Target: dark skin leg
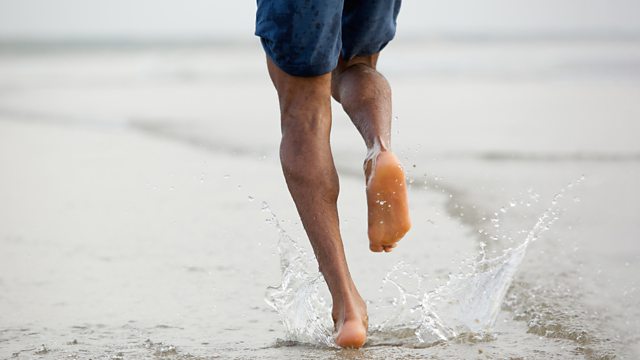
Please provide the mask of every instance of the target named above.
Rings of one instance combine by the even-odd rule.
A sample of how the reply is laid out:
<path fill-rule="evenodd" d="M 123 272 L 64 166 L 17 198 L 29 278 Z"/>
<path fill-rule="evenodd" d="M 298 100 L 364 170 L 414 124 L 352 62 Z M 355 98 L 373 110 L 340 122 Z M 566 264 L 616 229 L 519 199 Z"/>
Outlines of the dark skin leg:
<path fill-rule="evenodd" d="M 335 100 L 340 102 L 365 141 L 366 146 L 370 149 L 377 143 L 384 151 L 390 147 L 390 139 L 392 108 L 391 99 L 391 89 L 386 79 L 376 69 L 378 54 L 368 56 L 357 57 L 347 62 L 340 57 L 337 68 L 332 72 L 332 94 Z"/>
<path fill-rule="evenodd" d="M 359 57 L 349 61 L 340 60 L 337 68 L 332 73 L 314 77 L 297 77 L 289 75 L 280 69 L 268 58 L 267 62 L 270 76 L 277 90 L 280 105 L 282 137 L 280 151 L 281 162 L 286 182 L 312 246 L 320 268 L 332 295 L 333 309 L 332 313 L 337 332 L 336 343 L 343 347 L 361 347 L 366 340 L 368 321 L 365 304 L 358 292 L 349 272 L 339 228 L 337 205 L 339 182 L 332 155 L 329 140 L 331 125 L 331 95 L 340 102 L 362 136 L 370 152 L 365 162 L 365 174 L 367 181 L 367 191 L 370 249 L 375 252 L 390 251 L 410 227 L 403 171 L 398 160 L 390 150 L 391 92 L 388 82 L 375 68 L 378 54 L 367 57 Z"/>
<path fill-rule="evenodd" d="M 331 125 L 331 73 L 315 77 L 295 77 L 283 72 L 268 58 L 269 73 L 278 93 L 281 115 L 281 123 L 282 137 L 280 149 L 280 157 L 285 179 L 319 264 L 319 268 L 326 281 L 332 296 L 333 304 L 332 313 L 337 332 L 336 343 L 343 347 L 361 347 L 365 342 L 368 323 L 365 303 L 360 296 L 350 275 L 346 260 L 339 228 L 337 205 L 339 186 L 338 178 L 332 156 L 329 140 Z"/>
<path fill-rule="evenodd" d="M 338 65 L 332 74 L 332 95 L 342 106 L 362 136 L 368 149 L 368 155 L 364 165 L 367 184 L 368 222 L 368 233 L 370 241 L 370 249 L 375 252 L 392 250 L 400 239 L 407 233 L 411 226 L 408 210 L 407 192 L 405 184 L 405 175 L 398 159 L 390 150 L 391 119 L 392 115 L 391 90 L 388 82 L 376 69 L 378 54 L 368 56 L 359 56 L 347 61 L 340 59 Z"/>

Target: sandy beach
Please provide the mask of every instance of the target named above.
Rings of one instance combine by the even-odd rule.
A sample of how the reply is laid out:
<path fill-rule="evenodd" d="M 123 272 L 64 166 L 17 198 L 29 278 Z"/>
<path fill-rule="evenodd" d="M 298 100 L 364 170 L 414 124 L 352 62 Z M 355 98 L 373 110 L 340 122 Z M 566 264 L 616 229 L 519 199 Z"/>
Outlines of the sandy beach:
<path fill-rule="evenodd" d="M 640 356 L 640 296 L 638 291 L 640 216 L 640 42 L 632 39 L 604 40 L 567 39 L 458 41 L 408 39 L 391 44 L 379 64 L 394 89 L 394 147 L 407 168 L 413 229 L 391 255 L 368 252 L 363 173 L 364 143 L 335 102 L 331 145 L 341 179 L 341 225 L 351 272 L 369 306 L 373 336 L 361 351 L 341 350 L 286 329 L 283 317 L 268 302 L 267 287 L 282 287 L 282 258 L 309 272 L 293 290 L 310 289 L 313 300 L 326 298 L 314 267 L 309 246 L 284 183 L 278 160 L 279 126 L 276 98 L 264 66 L 264 57 L 257 43 L 187 46 L 4 47 L 0 55 L 0 358 L 161 359 L 281 359 L 285 358 L 342 359 L 504 358 L 549 359 L 633 359 Z M 324 305 L 286 302 L 305 297 L 295 293 L 278 297 L 302 319 L 320 326 L 327 320 Z M 517 250 L 544 215 L 539 237 Z M 482 252 L 486 259 L 501 258 L 501 263 L 483 273 Z M 421 312 L 440 317 L 442 329 L 417 314 Z"/>

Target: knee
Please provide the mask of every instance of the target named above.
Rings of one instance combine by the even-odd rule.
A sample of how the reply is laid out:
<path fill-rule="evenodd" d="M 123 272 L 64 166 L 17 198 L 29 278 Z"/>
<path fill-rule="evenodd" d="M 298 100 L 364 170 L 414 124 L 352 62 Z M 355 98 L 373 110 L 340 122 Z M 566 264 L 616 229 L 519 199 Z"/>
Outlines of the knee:
<path fill-rule="evenodd" d="M 280 148 L 280 157 L 283 174 L 290 189 L 305 192 L 318 191 L 322 199 L 329 202 L 337 201 L 339 190 L 339 181 L 333 165 L 328 139 L 317 137 L 315 132 L 306 128 L 302 131 L 287 131 L 283 132 Z"/>
<path fill-rule="evenodd" d="M 281 118 L 281 132 L 282 136 L 281 145 L 291 149 L 297 153 L 304 151 L 308 147 L 319 147 L 324 143 L 328 144 L 330 136 L 331 124 L 331 110 L 327 103 L 327 108 L 317 107 L 313 109 L 309 109 L 290 107 L 286 109 L 282 109 Z"/>
<path fill-rule="evenodd" d="M 290 175 L 301 178 L 307 175 L 312 176 L 318 164 L 326 160 L 325 152 L 330 152 L 328 144 L 328 133 L 324 136 L 320 125 L 301 121 L 296 123 L 283 124 L 283 128 L 280 146 L 280 158 L 285 175 Z"/>

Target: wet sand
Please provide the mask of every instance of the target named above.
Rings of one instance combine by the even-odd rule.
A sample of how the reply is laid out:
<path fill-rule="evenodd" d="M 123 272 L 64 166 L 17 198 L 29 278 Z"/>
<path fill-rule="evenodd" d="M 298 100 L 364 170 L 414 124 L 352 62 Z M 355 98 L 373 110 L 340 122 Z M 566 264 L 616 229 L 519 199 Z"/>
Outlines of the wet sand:
<path fill-rule="evenodd" d="M 211 48 L 155 48 L 138 50 L 4 51 L 0 56 L 0 242 L 4 260 L 0 264 L 0 357 L 154 358 L 427 358 L 634 358 L 640 354 L 638 296 L 640 194 L 634 186 L 640 181 L 640 122 L 640 44 L 635 42 L 557 42 L 511 43 L 393 43 L 381 65 L 394 89 L 395 109 L 394 146 L 408 169 L 413 230 L 391 255 L 368 252 L 364 183 L 361 165 L 366 149 L 339 107 L 334 107 L 333 149 L 341 179 L 340 211 L 345 245 L 353 276 L 370 305 L 372 323 L 380 323 L 386 314 L 377 307 L 384 276 L 401 260 L 424 277 L 426 289 L 433 289 L 461 270 L 461 264 L 478 256 L 483 243 L 489 256 L 518 245 L 548 206 L 554 194 L 582 176 L 586 178 L 562 199 L 559 221 L 530 246 L 511 285 L 490 336 L 424 344 L 382 332 L 361 352 L 290 342 L 277 314 L 264 302 L 266 287 L 280 284 L 279 234 L 263 207 L 265 202 L 278 218 L 285 232 L 310 254 L 277 162 L 279 130 L 276 102 L 258 46 Z"/>

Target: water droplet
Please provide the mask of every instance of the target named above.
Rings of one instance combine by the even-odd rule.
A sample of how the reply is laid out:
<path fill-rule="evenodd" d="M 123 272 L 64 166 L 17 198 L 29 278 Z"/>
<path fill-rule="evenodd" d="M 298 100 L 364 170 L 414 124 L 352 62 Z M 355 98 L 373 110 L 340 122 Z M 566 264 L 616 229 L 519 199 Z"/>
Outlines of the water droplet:
<path fill-rule="evenodd" d="M 249 201 L 251 202 L 255 200 L 255 198 L 254 197 L 249 195 L 248 198 Z"/>
<path fill-rule="evenodd" d="M 229 179 L 230 177 L 230 175 L 228 174 L 226 174 L 222 177 L 225 179 Z"/>

